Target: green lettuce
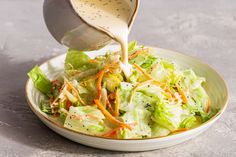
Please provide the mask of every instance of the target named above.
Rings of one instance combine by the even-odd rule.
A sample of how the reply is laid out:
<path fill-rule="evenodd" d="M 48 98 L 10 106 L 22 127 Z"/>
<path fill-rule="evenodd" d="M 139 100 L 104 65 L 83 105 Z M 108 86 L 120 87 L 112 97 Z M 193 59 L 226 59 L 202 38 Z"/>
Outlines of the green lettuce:
<path fill-rule="evenodd" d="M 152 69 L 151 74 L 154 78 L 162 82 L 168 82 L 172 84 L 173 85 L 177 84 L 180 79 L 181 79 L 182 75 L 181 71 L 180 71 L 176 68 L 175 64 L 167 60 L 160 59 L 156 62 L 158 62 L 158 64 L 155 69 Z"/>
<path fill-rule="evenodd" d="M 120 82 L 124 79 L 121 77 L 118 76 L 120 75 L 110 74 L 108 75 L 106 75 L 103 80 L 103 81 L 105 85 L 108 90 L 108 91 L 113 92 L 117 89 L 120 84 Z"/>
<path fill-rule="evenodd" d="M 64 123 L 64 127 L 68 128 L 72 130 L 76 131 L 93 135 L 101 135 L 103 132 L 104 134 L 105 128 L 104 121 L 103 121 L 105 118 L 103 114 L 102 114 L 100 110 L 93 106 L 83 106 L 75 107 L 71 106 L 69 110 L 69 113 L 66 118 Z"/>
<path fill-rule="evenodd" d="M 135 41 L 131 41 L 130 43 L 129 41 L 128 50 L 129 53 L 133 51 L 133 49 L 134 51 L 137 45 L 137 42 Z"/>
<path fill-rule="evenodd" d="M 152 120 L 154 121 L 161 126 L 166 128 L 170 130 L 170 131 L 174 131 L 174 130 L 178 129 L 179 126 L 181 121 L 182 108 L 181 105 L 175 104 L 169 104 L 165 102 L 161 102 L 156 104 L 154 113 L 153 114 Z"/>
<path fill-rule="evenodd" d="M 47 114 L 52 114 L 52 112 L 49 101 L 44 100 L 46 101 L 41 101 L 40 106 L 41 111 Z"/>
<path fill-rule="evenodd" d="M 59 102 L 59 109 L 60 117 L 64 122 L 65 120 L 67 115 L 67 111 L 65 114 L 66 106 L 66 102 L 65 101 L 63 102 Z"/>
<path fill-rule="evenodd" d="M 166 60 L 161 60 L 160 64 L 166 69 L 174 71 L 176 67 L 175 67 L 174 63 L 171 62 Z"/>
<path fill-rule="evenodd" d="M 135 108 L 132 110 L 130 110 L 127 112 L 121 117 L 124 122 L 128 124 L 133 124 L 133 126 L 134 126 L 132 130 L 125 129 L 122 131 L 121 132 L 121 138 L 127 139 L 130 138 L 142 138 L 151 137 L 151 129 L 149 125 L 151 113 L 147 110 L 145 109 Z"/>
<path fill-rule="evenodd" d="M 204 123 L 205 122 L 209 120 L 218 113 L 219 109 L 217 108 L 211 108 L 210 112 L 209 113 L 203 112 L 200 113 L 201 119 Z M 196 113 L 199 114 L 199 113 L 200 112 Z"/>
<path fill-rule="evenodd" d="M 189 128 L 187 129 L 193 128 L 201 124 L 200 121 L 195 117 L 197 116 L 190 116 L 186 118 L 181 122 L 180 127 L 181 128 Z"/>
<path fill-rule="evenodd" d="M 157 60 L 157 57 L 150 55 L 148 55 L 148 56 L 145 61 L 145 63 L 144 61 L 141 65 L 141 67 L 147 70 L 151 68 L 151 66 L 155 64 Z"/>
<path fill-rule="evenodd" d="M 180 83 L 182 87 L 188 89 L 189 92 L 185 94 L 187 94 L 188 104 L 183 108 L 187 108 L 190 112 L 201 116 L 202 120 L 205 121 L 205 119 L 209 119 L 210 115 L 210 113 L 206 113 L 206 110 L 208 102 L 208 96 L 205 90 L 202 86 L 202 82 L 203 84 L 205 81 L 205 79 L 196 75 L 193 70 L 190 69 L 188 70 L 183 71 L 183 76 L 180 80 Z"/>
<path fill-rule="evenodd" d="M 202 83 L 206 81 L 205 78 L 199 77 L 195 74 L 193 70 L 189 69 L 188 70 L 184 70 L 183 73 L 183 79 L 181 80 L 181 84 L 186 88 L 190 88 L 190 90 L 193 90 L 198 88 L 199 87 L 203 87 L 201 86 L 202 84 Z"/>
<path fill-rule="evenodd" d="M 37 65 L 28 73 L 28 75 L 33 82 L 35 87 L 42 93 L 47 96 L 49 97 L 51 95 L 51 91 L 53 86 L 51 82 L 42 71 Z"/>
<path fill-rule="evenodd" d="M 128 61 L 133 64 L 135 63 L 139 65 L 140 65 L 144 64 L 146 60 L 148 57 L 148 55 L 146 54 L 142 54 L 144 53 L 140 54 L 136 57 Z"/>
<path fill-rule="evenodd" d="M 65 63 L 65 72 L 69 75 L 75 71 L 79 71 L 81 72 L 86 71 L 90 69 L 96 68 L 96 64 L 94 63 L 89 62 L 89 60 L 91 60 L 89 56 L 84 53 L 83 51 L 79 51 L 74 49 L 69 49 L 66 56 Z M 96 72 L 95 70 L 94 73 Z"/>
<path fill-rule="evenodd" d="M 152 95 L 148 95 L 142 90 L 134 93 L 134 95 L 132 101 L 130 102 L 131 91 L 133 90 L 134 86 L 133 84 L 125 82 L 121 82 L 119 87 L 118 90 L 119 98 L 119 102 L 120 110 L 124 111 L 128 111 L 133 109 L 136 108 L 146 109 L 151 110 L 153 109 L 153 105 L 155 104 L 157 100 L 156 98 L 151 96 Z"/>
<path fill-rule="evenodd" d="M 164 127 L 163 127 L 160 125 L 156 123 L 155 123 L 151 126 L 152 132 L 152 137 L 153 137 L 168 136 L 166 135 L 170 134 L 170 130 Z"/>

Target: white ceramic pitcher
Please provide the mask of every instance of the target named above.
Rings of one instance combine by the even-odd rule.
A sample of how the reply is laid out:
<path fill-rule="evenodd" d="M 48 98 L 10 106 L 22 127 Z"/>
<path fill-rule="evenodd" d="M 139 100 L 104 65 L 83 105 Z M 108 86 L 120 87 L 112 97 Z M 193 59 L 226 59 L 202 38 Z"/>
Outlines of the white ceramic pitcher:
<path fill-rule="evenodd" d="M 94 50 L 99 49 L 105 46 L 111 42 L 111 37 L 107 35 L 105 31 L 95 28 L 87 23 L 76 13 L 71 4 L 71 0 L 45 0 L 44 3 L 43 10 L 45 22 L 49 31 L 56 40 L 60 43 L 70 48 L 73 48 L 81 50 Z M 125 0 L 129 4 L 132 11 L 131 15 L 126 15 L 130 17 L 129 18 L 129 24 L 128 22 L 129 30 L 131 28 L 133 23 L 136 16 L 139 5 L 139 0 Z M 119 1 L 125 1 L 121 0 Z"/>

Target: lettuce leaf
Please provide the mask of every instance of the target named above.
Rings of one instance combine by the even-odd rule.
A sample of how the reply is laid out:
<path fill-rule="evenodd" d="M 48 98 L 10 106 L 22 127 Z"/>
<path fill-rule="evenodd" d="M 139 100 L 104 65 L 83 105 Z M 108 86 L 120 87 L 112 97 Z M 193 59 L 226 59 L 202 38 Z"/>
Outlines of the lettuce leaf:
<path fill-rule="evenodd" d="M 133 84 L 125 82 L 121 82 L 119 88 L 118 87 L 119 101 L 119 105 L 121 110 L 126 111 L 128 106 L 129 106 L 129 102 L 127 101 L 129 101 L 130 93 L 132 89 L 134 86 Z"/>
<path fill-rule="evenodd" d="M 40 106 L 41 111 L 47 114 L 52 114 L 52 112 L 49 101 L 44 100 L 46 101 L 41 101 Z"/>
<path fill-rule="evenodd" d="M 153 114 L 152 120 L 154 121 L 161 126 L 166 128 L 170 130 L 170 131 L 174 131 L 174 130 L 178 129 L 179 126 L 181 121 L 182 107 L 180 105 L 174 104 L 169 104 L 165 102 L 160 102 L 162 103 L 157 103 L 155 107 L 155 110 Z"/>
<path fill-rule="evenodd" d="M 182 74 L 182 72 L 178 70 L 175 64 L 167 60 L 161 59 L 157 60 L 158 64 L 155 69 L 154 68 L 151 72 L 151 75 L 156 79 L 162 82 L 168 82 L 172 84 L 176 84 L 181 78 Z"/>
<path fill-rule="evenodd" d="M 189 128 L 187 129 L 193 128 L 201 124 L 199 120 L 194 116 L 190 116 L 186 118 L 181 122 L 180 127 L 181 128 Z"/>
<path fill-rule="evenodd" d="M 130 110 L 123 115 L 122 118 L 124 122 L 130 124 L 134 124 L 134 126 L 132 130 L 125 129 L 122 131 L 121 132 L 121 138 L 127 139 L 130 138 L 140 138 L 151 137 L 151 129 L 149 125 L 147 124 L 150 122 L 150 118 L 151 114 L 149 111 L 145 109 L 136 108 L 132 110 Z"/>
<path fill-rule="evenodd" d="M 66 102 L 65 101 L 63 102 L 59 102 L 59 109 L 60 117 L 64 122 L 65 120 L 67 115 L 68 114 L 64 112 L 66 109 Z"/>
<path fill-rule="evenodd" d="M 76 131 L 93 135 L 101 135 L 103 132 L 104 134 L 105 128 L 104 121 L 103 121 L 105 118 L 101 111 L 95 107 L 91 106 L 83 106 L 75 107 L 71 106 L 69 110 L 69 113 L 66 118 L 64 123 L 64 127 Z"/>
<path fill-rule="evenodd" d="M 75 70 L 77 70 L 81 72 L 94 68 L 96 68 L 96 63 L 90 63 L 89 60 L 91 60 L 89 56 L 84 53 L 83 51 L 79 51 L 74 49 L 69 49 L 66 56 L 65 63 L 65 72 L 69 75 Z"/>
<path fill-rule="evenodd" d="M 42 71 L 37 65 L 28 73 L 28 75 L 33 82 L 35 87 L 42 93 L 47 96 L 49 97 L 51 95 L 51 91 L 53 86 L 51 82 Z"/>
<path fill-rule="evenodd" d="M 170 70 L 174 71 L 175 70 L 175 66 L 174 63 L 171 62 L 166 60 L 161 60 L 161 62 L 160 62 L 164 68 Z"/>
<path fill-rule="evenodd" d="M 183 88 L 188 89 L 189 92 L 187 93 L 188 103 L 186 106 L 183 107 L 187 108 L 190 112 L 200 115 L 203 121 L 206 121 L 203 119 L 209 119 L 206 117 L 210 117 L 209 114 L 210 113 L 206 113 L 206 109 L 208 102 L 208 96 L 205 90 L 202 86 L 202 83 L 205 82 L 205 79 L 196 75 L 193 70 L 189 69 L 184 71 L 183 72 L 183 76 L 181 80 L 180 79 L 180 84 Z"/>
<path fill-rule="evenodd" d="M 151 128 L 152 130 L 152 137 L 153 137 L 168 136 L 166 135 L 170 134 L 170 130 L 166 129 L 168 128 L 163 127 L 156 123 L 154 123 Z"/>
<path fill-rule="evenodd" d="M 146 69 L 146 70 L 151 68 L 151 66 L 155 64 L 157 60 L 157 58 L 151 55 L 150 55 L 146 58 L 145 62 L 141 64 L 141 67 L 145 69 Z"/>
<path fill-rule="evenodd" d="M 114 92 L 119 85 L 123 78 L 118 76 L 118 75 L 113 74 L 109 74 L 105 76 L 103 80 L 103 81 L 105 85 L 108 90 L 108 91 L 113 92 Z"/>
<path fill-rule="evenodd" d="M 215 114 L 216 115 L 219 110 L 218 108 L 211 108 L 210 112 L 209 113 L 203 112 L 200 113 L 202 121 L 205 122 L 212 118 Z"/>
<path fill-rule="evenodd" d="M 145 63 L 145 62 L 148 57 L 148 55 L 146 54 L 140 54 L 134 58 L 128 61 L 133 64 L 135 63 L 141 66 L 141 65 Z"/>
<path fill-rule="evenodd" d="M 137 41 L 133 41 L 129 42 L 128 48 L 128 52 L 131 52 L 136 49 L 135 48 L 137 45 Z"/>
<path fill-rule="evenodd" d="M 199 88 L 197 87 L 201 87 L 202 83 L 206 81 L 205 78 L 199 77 L 198 77 L 193 70 L 189 69 L 188 70 L 184 70 L 183 72 L 183 76 L 184 76 L 182 80 L 181 79 L 181 84 L 186 88 L 190 88 L 190 90 L 193 90 Z"/>
<path fill-rule="evenodd" d="M 136 92 L 135 92 L 132 100 L 130 104 L 129 100 L 130 102 L 130 96 L 131 92 L 134 87 L 134 85 L 130 83 L 125 82 L 121 82 L 120 85 L 120 86 L 118 89 L 119 98 L 119 102 L 120 110 L 124 111 L 128 111 L 132 110 L 136 108 L 147 109 L 151 111 L 153 109 L 153 105 L 156 103 L 157 99 L 156 99 L 150 95 L 146 95 L 143 91 L 143 94 L 142 91 Z"/>

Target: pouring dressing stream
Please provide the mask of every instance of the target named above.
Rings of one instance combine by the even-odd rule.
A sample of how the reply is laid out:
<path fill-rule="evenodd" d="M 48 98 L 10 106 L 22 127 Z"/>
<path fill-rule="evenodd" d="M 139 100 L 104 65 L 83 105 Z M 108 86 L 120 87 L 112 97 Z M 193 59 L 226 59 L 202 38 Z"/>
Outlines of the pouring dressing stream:
<path fill-rule="evenodd" d="M 70 0 L 72 5 L 72 6 L 78 15 L 87 23 L 93 27 L 97 29 L 102 31 L 108 35 L 113 39 L 119 43 L 121 47 L 121 60 L 120 65 L 127 78 L 131 75 L 131 65 L 129 65 L 128 60 L 128 42 L 129 26 L 128 28 L 129 18 L 131 13 L 131 9 L 127 1 L 109 0 Z"/>

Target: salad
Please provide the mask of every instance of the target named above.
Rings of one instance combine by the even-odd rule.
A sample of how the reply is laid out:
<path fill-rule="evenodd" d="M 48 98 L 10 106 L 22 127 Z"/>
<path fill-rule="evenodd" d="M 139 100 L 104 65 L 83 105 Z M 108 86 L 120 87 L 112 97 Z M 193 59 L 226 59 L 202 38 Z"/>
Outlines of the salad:
<path fill-rule="evenodd" d="M 34 85 L 46 98 L 40 102 L 41 111 L 51 116 L 57 117 L 62 123 L 64 127 L 82 133 L 109 138 L 124 139 L 131 139 L 157 137 L 167 136 L 193 128 L 205 122 L 215 115 L 217 110 L 210 107 L 210 99 L 202 85 L 206 80 L 202 77 L 197 76 L 192 69 L 181 69 L 173 62 L 156 56 L 151 48 L 140 46 L 134 41 L 129 43 L 129 62 L 132 67 L 132 72 L 130 76 L 125 76 L 123 67 L 120 64 L 120 52 L 108 52 L 104 55 L 92 59 L 84 52 L 73 49 L 69 49 L 66 56 L 63 75 L 50 81 L 37 65 L 28 74 Z"/>

